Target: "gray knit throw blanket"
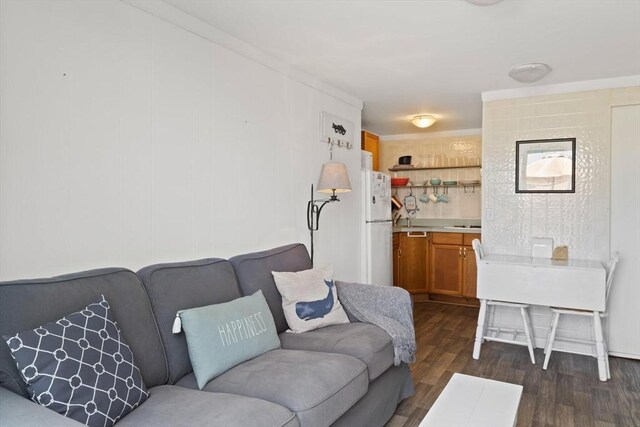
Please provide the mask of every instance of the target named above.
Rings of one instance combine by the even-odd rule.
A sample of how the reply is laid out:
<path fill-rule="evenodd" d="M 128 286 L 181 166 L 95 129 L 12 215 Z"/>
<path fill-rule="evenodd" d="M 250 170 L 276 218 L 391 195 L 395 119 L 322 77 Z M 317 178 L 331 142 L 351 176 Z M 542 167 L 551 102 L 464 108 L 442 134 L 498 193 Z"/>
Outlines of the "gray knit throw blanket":
<path fill-rule="evenodd" d="M 398 366 L 401 362 L 410 363 L 415 362 L 416 344 L 411 297 L 407 291 L 401 288 L 389 286 L 384 286 L 336 281 L 336 287 L 339 299 L 349 315 L 361 322 L 371 323 L 383 329 L 391 336 L 394 349 L 394 364 Z"/>

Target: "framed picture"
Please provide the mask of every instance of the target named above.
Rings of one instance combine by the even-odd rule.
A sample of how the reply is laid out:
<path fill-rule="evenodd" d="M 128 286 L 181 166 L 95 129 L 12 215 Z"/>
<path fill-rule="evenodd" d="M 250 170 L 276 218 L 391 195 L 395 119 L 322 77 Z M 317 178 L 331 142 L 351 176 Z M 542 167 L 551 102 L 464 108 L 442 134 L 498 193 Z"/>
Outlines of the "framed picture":
<path fill-rule="evenodd" d="M 561 138 L 557 139 L 516 141 L 516 165 L 515 172 L 516 178 L 515 193 L 575 193 L 575 171 L 576 149 L 576 138 Z"/>

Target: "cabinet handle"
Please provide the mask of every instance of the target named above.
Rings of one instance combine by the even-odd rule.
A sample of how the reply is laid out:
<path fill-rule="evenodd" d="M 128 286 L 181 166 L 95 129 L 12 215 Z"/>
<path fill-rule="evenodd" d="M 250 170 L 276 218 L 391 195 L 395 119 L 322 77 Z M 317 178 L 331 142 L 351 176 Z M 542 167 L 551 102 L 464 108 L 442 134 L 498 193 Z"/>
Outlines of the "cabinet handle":
<path fill-rule="evenodd" d="M 463 257 L 462 256 L 462 247 L 460 247 L 459 250 L 459 258 Z"/>
<path fill-rule="evenodd" d="M 467 249 L 465 248 L 463 248 L 463 256 L 466 260 L 467 254 Z"/>
<path fill-rule="evenodd" d="M 426 237 L 428 233 L 424 232 L 407 232 L 407 237 L 410 238 L 419 238 Z"/>

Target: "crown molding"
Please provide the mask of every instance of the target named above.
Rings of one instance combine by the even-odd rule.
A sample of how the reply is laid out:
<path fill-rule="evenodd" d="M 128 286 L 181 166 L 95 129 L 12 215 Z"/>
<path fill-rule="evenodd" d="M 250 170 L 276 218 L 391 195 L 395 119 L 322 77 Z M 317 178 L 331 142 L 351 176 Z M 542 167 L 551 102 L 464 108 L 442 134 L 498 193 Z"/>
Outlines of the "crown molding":
<path fill-rule="evenodd" d="M 482 129 L 478 128 L 476 129 L 467 129 L 448 131 L 415 133 L 405 134 L 387 135 L 379 136 L 380 141 L 398 141 L 421 140 L 442 137 L 471 136 L 481 136 L 482 132 Z"/>
<path fill-rule="evenodd" d="M 363 101 L 328 84 L 309 74 L 294 68 L 290 65 L 273 57 L 249 44 L 234 37 L 162 1 L 152 0 L 119 0 L 124 3 L 156 17 L 227 49 L 288 77 L 300 83 L 362 110 L 363 106 Z"/>
<path fill-rule="evenodd" d="M 640 86 L 640 75 L 631 75 L 622 77 L 562 83 L 542 86 L 533 86 L 502 90 L 483 92 L 482 97 L 483 102 L 517 98 L 521 98 L 548 95 L 589 91 L 596 90 L 610 89 L 627 87 Z"/>

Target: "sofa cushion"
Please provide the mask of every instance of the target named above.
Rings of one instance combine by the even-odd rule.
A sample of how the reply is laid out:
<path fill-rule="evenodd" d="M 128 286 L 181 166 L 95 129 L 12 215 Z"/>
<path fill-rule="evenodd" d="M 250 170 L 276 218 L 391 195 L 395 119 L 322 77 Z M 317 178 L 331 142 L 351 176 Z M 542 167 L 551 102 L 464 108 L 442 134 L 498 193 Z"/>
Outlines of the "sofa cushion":
<path fill-rule="evenodd" d="M 243 297 L 224 303 L 189 309 L 179 313 L 183 330 L 186 336 L 191 363 L 200 390 L 212 379 L 236 365 L 266 352 L 280 347 L 280 341 L 276 332 L 274 321 L 261 291 L 257 291 L 254 295 Z"/>
<path fill-rule="evenodd" d="M 76 312 L 71 313 L 56 321 L 48 323 L 32 330 L 23 331 L 11 337 L 3 336 L 10 348 L 13 356 L 34 401 L 60 414 L 91 426 L 109 427 L 132 411 L 147 398 L 148 394 L 129 347 L 124 340 L 115 320 L 111 314 L 108 302 L 103 298 Z"/>
<path fill-rule="evenodd" d="M 294 414 L 286 408 L 267 401 L 224 393 L 207 393 L 175 386 L 166 385 L 153 388 L 149 390 L 150 396 L 145 403 L 119 422 L 117 426 L 149 427 L 166 426 L 214 426 L 237 427 L 253 426 L 260 427 L 298 427 L 299 423 Z"/>
<path fill-rule="evenodd" d="M 323 352 L 345 354 L 356 358 L 367 365 L 369 381 L 374 380 L 394 364 L 394 350 L 390 336 L 382 329 L 371 324 L 357 322 L 347 324 L 333 325 L 300 334 L 289 333 L 285 332 L 280 334 L 280 338 L 283 349 L 316 351 Z"/>
<path fill-rule="evenodd" d="M 50 278 L 14 281 L 0 283 L 0 335 L 13 335 L 20 331 L 31 329 L 60 318 L 92 303 L 104 295 L 109 304 L 125 339 L 130 346 L 145 383 L 149 387 L 164 384 L 167 379 L 167 368 L 162 344 L 147 295 L 138 277 L 131 271 L 120 268 L 109 268 L 82 272 Z M 26 387 L 19 374 L 6 343 L 0 342 L 0 385 L 28 397 Z"/>
<path fill-rule="evenodd" d="M 263 399 L 283 406 L 294 412 L 303 426 L 328 426 L 344 413 L 366 393 L 368 386 L 368 378 L 365 365 L 354 357 L 338 354 L 278 349 L 266 353 L 233 368 L 208 383 L 203 390 L 236 394 Z M 194 375 L 190 374 L 176 384 L 191 388 L 197 388 Z"/>
<path fill-rule="evenodd" d="M 282 271 L 295 272 L 312 268 L 309 255 L 305 246 L 301 244 L 292 244 L 265 251 L 240 255 L 232 258 L 228 261 L 233 265 L 239 285 L 243 295 L 251 295 L 261 289 L 264 294 L 275 321 L 278 333 L 284 332 L 288 327 L 282 308 L 282 300 L 274 281 L 271 271 Z"/>
<path fill-rule="evenodd" d="M 333 270 L 330 266 L 322 269 L 312 269 L 296 272 L 272 272 L 277 288 L 281 295 L 283 311 L 288 324 L 293 333 L 302 333 L 330 325 L 348 323 L 349 320 L 339 300 L 333 277 Z"/>
<path fill-rule="evenodd" d="M 158 264 L 145 267 L 138 272 L 148 293 L 166 351 L 168 363 L 169 377 L 168 383 L 172 384 L 178 379 L 192 371 L 185 335 L 172 333 L 172 328 L 177 312 L 186 309 L 231 301 L 241 296 L 232 266 L 224 259 L 204 259 L 198 261 Z"/>

